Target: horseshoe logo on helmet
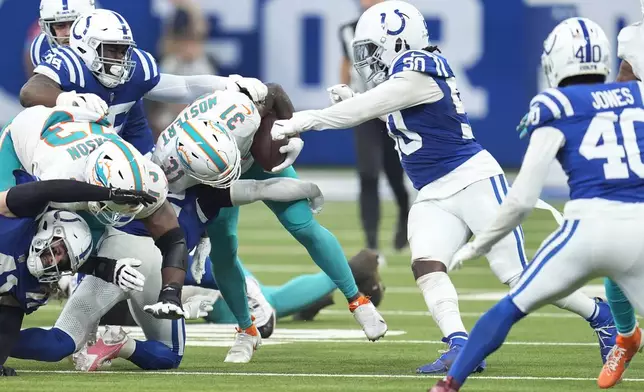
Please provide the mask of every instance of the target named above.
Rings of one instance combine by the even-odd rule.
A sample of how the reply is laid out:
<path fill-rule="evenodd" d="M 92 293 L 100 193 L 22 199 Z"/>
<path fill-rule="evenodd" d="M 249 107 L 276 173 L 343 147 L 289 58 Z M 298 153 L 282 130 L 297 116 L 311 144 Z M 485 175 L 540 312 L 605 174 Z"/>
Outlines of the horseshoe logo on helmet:
<path fill-rule="evenodd" d="M 405 18 L 409 19 L 409 17 L 398 9 L 397 9 L 393 11 L 401 20 L 401 27 L 398 29 L 393 31 L 388 29 L 386 31 L 388 35 L 398 35 L 403 32 L 406 26 L 406 22 Z M 383 25 L 384 26 L 386 18 L 386 13 L 381 13 L 381 25 Z"/>
<path fill-rule="evenodd" d="M 74 38 L 79 40 L 83 38 L 81 37 L 86 34 L 90 25 L 90 21 L 92 16 L 91 15 L 86 18 L 86 25 L 81 35 L 78 35 L 76 32 L 76 28 L 80 23 L 75 24 L 73 30 L 72 28 L 72 33 L 74 37 Z"/>

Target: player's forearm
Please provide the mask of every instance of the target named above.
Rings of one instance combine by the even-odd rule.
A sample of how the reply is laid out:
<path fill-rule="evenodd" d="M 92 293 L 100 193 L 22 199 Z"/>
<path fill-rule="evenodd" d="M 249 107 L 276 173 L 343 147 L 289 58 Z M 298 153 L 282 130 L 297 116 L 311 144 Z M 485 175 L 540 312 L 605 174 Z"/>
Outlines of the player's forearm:
<path fill-rule="evenodd" d="M 321 196 L 322 194 L 318 186 L 312 183 L 292 178 L 273 178 L 266 180 L 240 180 L 235 182 L 230 189 L 231 200 L 233 205 L 237 206 L 251 203 L 262 200 L 267 200 L 281 202 L 286 202 L 304 199 L 312 199 Z"/>
<path fill-rule="evenodd" d="M 534 131 L 520 171 L 500 208 L 494 223 L 482 233 L 478 234 L 474 242 L 476 248 L 488 250 L 496 243 L 506 236 L 528 216 L 537 202 L 541 191 L 548 175 L 550 165 L 561 145 L 563 138 L 560 131 L 550 127 L 551 133 L 545 127 Z"/>
<path fill-rule="evenodd" d="M 219 76 L 209 75 L 183 76 L 162 73 L 158 84 L 144 96 L 148 99 L 168 103 L 177 103 L 188 104 L 204 94 L 208 94 L 218 90 L 225 90 L 228 78 Z"/>
<path fill-rule="evenodd" d="M 41 74 L 35 74 L 25 83 L 20 92 L 20 102 L 23 107 L 30 107 L 40 105 L 51 107 L 56 106 L 56 100 L 62 91 L 59 84 L 47 77 Z"/>
<path fill-rule="evenodd" d="M 379 117 L 420 104 L 434 102 L 442 98 L 443 94 L 433 79 L 417 72 L 407 72 L 399 77 L 393 78 L 362 94 L 358 94 L 353 97 L 322 110 L 311 110 L 294 113 L 293 119 L 297 129 L 308 130 L 339 129 L 349 128 Z"/>

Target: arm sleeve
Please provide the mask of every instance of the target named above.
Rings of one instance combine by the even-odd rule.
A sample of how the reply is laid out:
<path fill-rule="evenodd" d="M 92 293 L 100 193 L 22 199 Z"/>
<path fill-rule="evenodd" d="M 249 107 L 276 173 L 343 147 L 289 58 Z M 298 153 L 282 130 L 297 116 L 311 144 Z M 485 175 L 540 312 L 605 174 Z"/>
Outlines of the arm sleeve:
<path fill-rule="evenodd" d="M 415 71 L 405 71 L 398 74 L 376 87 L 366 92 L 322 110 L 311 110 L 294 113 L 293 120 L 297 129 L 306 130 L 341 129 L 349 128 L 369 120 L 410 107 L 422 104 L 435 102 L 443 98 L 444 94 L 433 78 Z"/>
<path fill-rule="evenodd" d="M 266 180 L 238 180 L 230 187 L 230 195 L 233 206 L 238 206 L 255 202 L 261 200 L 268 200 L 280 202 L 286 202 L 303 199 L 315 198 L 322 194 L 318 186 L 312 183 L 292 178 L 273 178 Z"/>
<path fill-rule="evenodd" d="M 519 173 L 501 206 L 497 217 L 492 225 L 482 233 L 476 236 L 474 243 L 476 248 L 488 250 L 496 243 L 508 234 L 525 219 L 535 206 L 548 174 L 550 165 L 565 140 L 563 133 L 554 127 L 544 127 L 535 130 L 532 134 L 529 146 Z"/>
<path fill-rule="evenodd" d="M 212 93 L 213 91 L 225 89 L 228 78 L 219 76 L 209 75 L 181 76 L 161 73 L 159 83 L 145 95 L 145 98 L 156 101 L 171 103 L 177 103 L 188 104 L 204 94 Z"/>

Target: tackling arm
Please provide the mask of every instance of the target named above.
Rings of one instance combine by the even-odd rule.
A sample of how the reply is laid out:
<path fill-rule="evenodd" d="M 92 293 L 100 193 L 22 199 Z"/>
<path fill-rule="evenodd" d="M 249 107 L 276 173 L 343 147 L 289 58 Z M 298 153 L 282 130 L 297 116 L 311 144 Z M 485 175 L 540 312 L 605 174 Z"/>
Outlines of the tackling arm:
<path fill-rule="evenodd" d="M 558 129 L 550 127 L 542 127 L 533 131 L 528 149 L 519 173 L 501 206 L 494 223 L 483 232 L 477 235 L 473 243 L 474 248 L 479 250 L 483 253 L 487 253 L 492 246 L 508 234 L 525 219 L 535 206 L 546 179 L 551 163 L 564 142 L 564 136 Z"/>
<path fill-rule="evenodd" d="M 37 73 L 30 77 L 28 81 L 23 86 L 20 92 L 20 102 L 23 107 L 30 107 L 39 105 L 43 105 L 47 107 L 52 107 L 56 106 L 56 102 L 59 95 L 63 92 L 60 85 L 47 76 Z"/>
<path fill-rule="evenodd" d="M 294 113 L 292 121 L 295 129 L 303 131 L 309 130 L 340 129 L 349 128 L 375 118 L 407 108 L 421 104 L 435 102 L 441 99 L 444 95 L 440 88 L 433 78 L 418 72 L 409 71 L 397 74 L 392 78 L 372 89 L 364 93 L 343 101 L 323 110 L 311 110 Z"/>
<path fill-rule="evenodd" d="M 181 76 L 161 73 L 159 83 L 144 96 L 148 99 L 168 103 L 177 103 L 188 104 L 204 94 L 208 94 L 218 90 L 225 90 L 228 82 L 228 78 L 219 76 L 209 75 Z"/>

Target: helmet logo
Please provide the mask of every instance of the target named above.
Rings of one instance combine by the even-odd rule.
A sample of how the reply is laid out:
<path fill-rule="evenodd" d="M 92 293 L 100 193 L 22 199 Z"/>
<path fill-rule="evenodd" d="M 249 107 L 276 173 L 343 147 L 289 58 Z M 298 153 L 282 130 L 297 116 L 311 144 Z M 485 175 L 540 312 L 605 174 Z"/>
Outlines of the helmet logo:
<path fill-rule="evenodd" d="M 394 12 L 401 20 L 401 27 L 398 29 L 393 31 L 388 29 L 386 31 L 388 35 L 398 35 L 403 32 L 406 26 L 406 22 L 405 18 L 409 19 L 409 17 L 398 9 L 397 8 Z M 381 13 L 381 24 L 384 28 L 386 17 L 386 13 Z"/>
<path fill-rule="evenodd" d="M 74 29 L 72 31 L 74 38 L 79 40 L 83 38 L 81 37 L 86 34 L 90 25 L 90 21 L 92 16 L 91 15 L 86 18 L 86 24 L 85 28 L 81 34 L 82 35 L 78 35 L 76 32 L 76 27 L 80 24 L 78 23 L 74 25 Z"/>

